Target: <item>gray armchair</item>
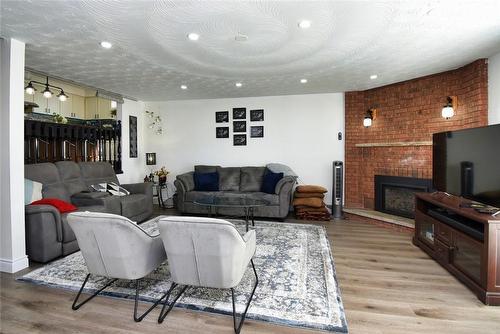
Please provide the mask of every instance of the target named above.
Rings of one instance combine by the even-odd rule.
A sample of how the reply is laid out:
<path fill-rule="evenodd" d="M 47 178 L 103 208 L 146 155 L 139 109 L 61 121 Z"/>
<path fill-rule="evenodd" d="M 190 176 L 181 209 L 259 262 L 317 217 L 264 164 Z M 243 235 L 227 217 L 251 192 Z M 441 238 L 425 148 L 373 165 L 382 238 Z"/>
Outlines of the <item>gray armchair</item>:
<path fill-rule="evenodd" d="M 239 333 L 243 324 L 250 304 L 258 284 L 258 278 L 252 258 L 256 249 L 256 237 L 255 230 L 250 230 L 242 237 L 238 232 L 233 224 L 225 220 L 209 218 L 193 217 L 166 217 L 159 220 L 160 233 L 169 261 L 169 267 L 173 283 L 168 292 L 162 310 L 158 319 L 159 324 L 163 321 L 173 307 L 178 298 L 182 295 L 188 286 L 227 289 L 231 290 L 233 309 L 233 323 L 235 332 Z M 255 284 L 239 323 L 236 320 L 234 289 L 240 282 L 247 268 L 250 262 L 255 276 Z M 178 286 L 184 286 L 171 303 L 167 302 L 171 293 Z"/>
<path fill-rule="evenodd" d="M 117 279 L 135 280 L 136 288 L 134 311 L 134 321 L 139 322 L 166 297 L 166 293 L 139 317 L 137 313 L 139 288 L 139 280 L 155 269 L 166 260 L 166 254 L 159 236 L 151 236 L 135 223 L 124 217 L 111 214 L 88 212 L 78 212 L 68 214 L 68 221 L 76 236 L 89 273 L 86 277 L 71 307 L 76 310 L 96 296 Z M 82 302 L 78 303 L 79 298 L 91 274 L 107 277 L 112 279 L 96 292 Z"/>

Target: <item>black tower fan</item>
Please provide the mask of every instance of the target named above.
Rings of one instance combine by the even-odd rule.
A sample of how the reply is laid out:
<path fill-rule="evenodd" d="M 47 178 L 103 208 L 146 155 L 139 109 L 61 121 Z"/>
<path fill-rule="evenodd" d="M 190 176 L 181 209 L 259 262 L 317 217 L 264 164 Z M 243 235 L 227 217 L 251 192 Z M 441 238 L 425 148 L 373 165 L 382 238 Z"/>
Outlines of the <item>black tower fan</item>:
<path fill-rule="evenodd" d="M 333 182 L 332 205 L 332 214 L 334 219 L 343 219 L 343 162 L 339 161 L 333 161 Z"/>

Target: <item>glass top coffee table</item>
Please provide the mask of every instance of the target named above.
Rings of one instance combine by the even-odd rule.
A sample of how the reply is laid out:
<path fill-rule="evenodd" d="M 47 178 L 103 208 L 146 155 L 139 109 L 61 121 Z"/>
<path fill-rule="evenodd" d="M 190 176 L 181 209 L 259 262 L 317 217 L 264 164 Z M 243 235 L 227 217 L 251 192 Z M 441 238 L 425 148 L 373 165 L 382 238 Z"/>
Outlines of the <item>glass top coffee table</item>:
<path fill-rule="evenodd" d="M 254 209 L 257 207 L 261 207 L 269 205 L 269 202 L 263 200 L 244 198 L 227 198 L 221 197 L 207 196 L 207 197 L 198 199 L 193 202 L 195 204 L 206 207 L 210 216 L 214 215 L 218 215 L 218 208 L 238 208 L 243 210 L 243 215 L 238 215 L 238 217 L 242 216 L 245 220 L 246 227 L 246 231 L 250 230 L 249 229 L 249 223 L 251 222 L 253 227 L 255 226 L 254 217 Z"/>

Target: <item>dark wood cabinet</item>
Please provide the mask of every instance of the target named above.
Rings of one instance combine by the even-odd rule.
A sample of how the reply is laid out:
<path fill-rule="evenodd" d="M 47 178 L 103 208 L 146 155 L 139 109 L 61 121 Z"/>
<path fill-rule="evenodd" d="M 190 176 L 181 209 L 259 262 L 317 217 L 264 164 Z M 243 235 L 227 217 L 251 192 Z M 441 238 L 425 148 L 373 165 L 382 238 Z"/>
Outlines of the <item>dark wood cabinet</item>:
<path fill-rule="evenodd" d="M 500 217 L 494 217 L 488 214 L 481 214 L 466 205 L 471 202 L 463 198 L 437 192 L 438 193 L 416 193 L 415 232 L 413 243 L 427 253 L 474 292 L 482 302 L 488 305 L 500 305 Z"/>

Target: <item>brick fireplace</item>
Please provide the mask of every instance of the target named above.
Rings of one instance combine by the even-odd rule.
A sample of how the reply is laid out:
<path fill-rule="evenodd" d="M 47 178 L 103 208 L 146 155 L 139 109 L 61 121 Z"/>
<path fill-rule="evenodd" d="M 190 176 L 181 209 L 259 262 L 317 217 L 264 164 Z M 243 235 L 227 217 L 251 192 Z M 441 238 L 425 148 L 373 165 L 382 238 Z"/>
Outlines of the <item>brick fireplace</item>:
<path fill-rule="evenodd" d="M 415 206 L 415 200 L 414 195 L 418 192 L 429 192 L 432 188 L 432 180 L 415 177 L 387 176 L 386 175 L 375 175 L 375 210 L 399 216 L 410 218 L 414 218 Z"/>
<path fill-rule="evenodd" d="M 347 92 L 345 96 L 345 139 L 345 207 L 350 208 L 358 208 L 375 209 L 375 188 L 374 181 L 375 175 L 381 175 L 427 179 L 432 179 L 432 134 L 437 132 L 482 126 L 487 125 L 487 60 L 481 59 L 457 69 L 390 85 L 363 91 Z M 447 96 L 458 96 L 458 105 L 454 117 L 448 120 L 441 117 L 441 109 L 445 103 Z M 370 128 L 363 127 L 363 118 L 367 110 L 375 104 L 378 110 L 377 116 Z"/>

